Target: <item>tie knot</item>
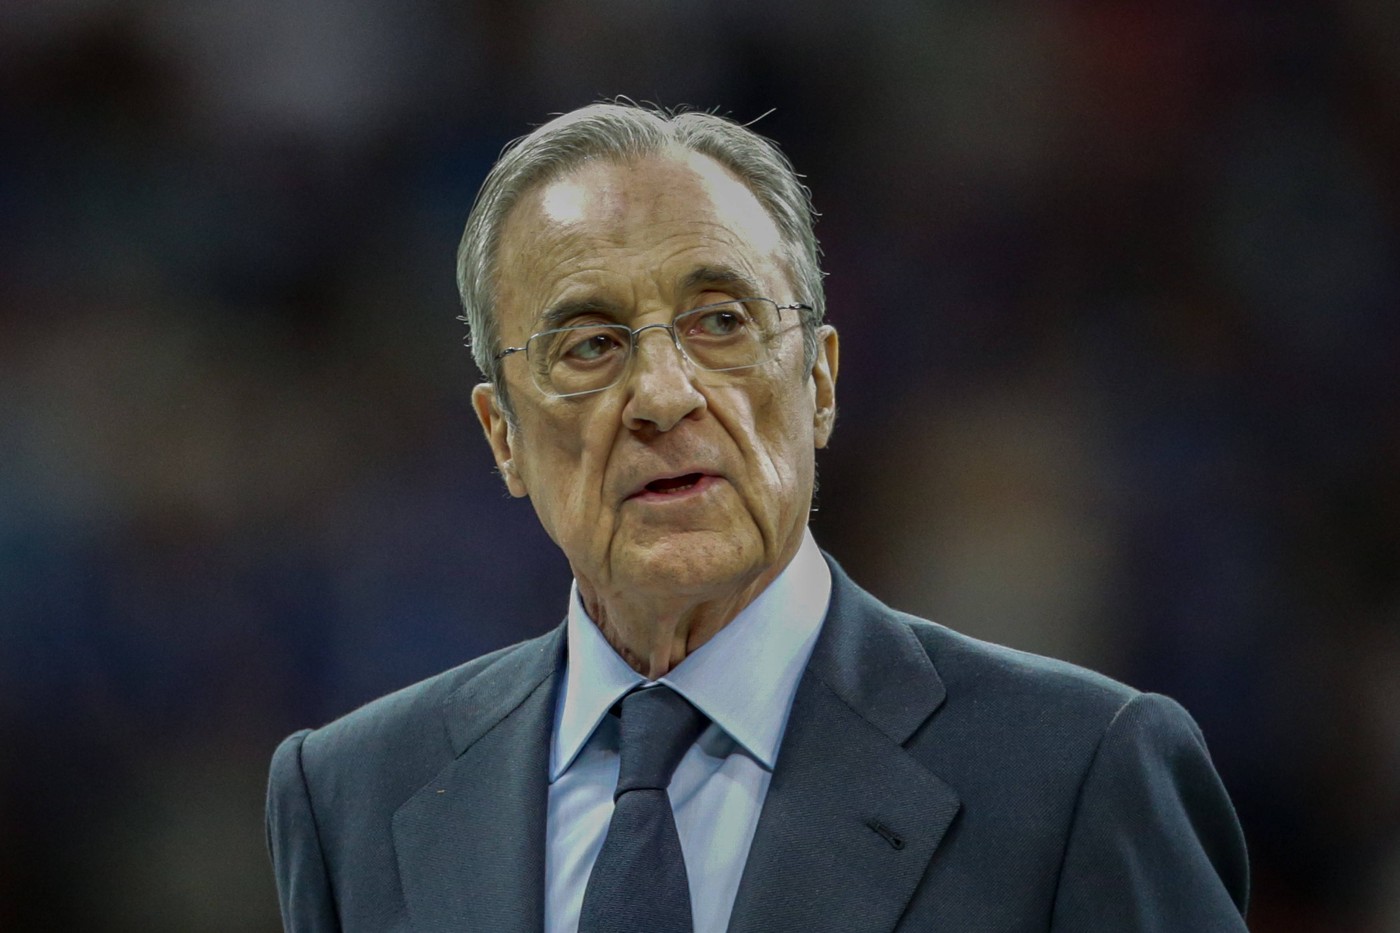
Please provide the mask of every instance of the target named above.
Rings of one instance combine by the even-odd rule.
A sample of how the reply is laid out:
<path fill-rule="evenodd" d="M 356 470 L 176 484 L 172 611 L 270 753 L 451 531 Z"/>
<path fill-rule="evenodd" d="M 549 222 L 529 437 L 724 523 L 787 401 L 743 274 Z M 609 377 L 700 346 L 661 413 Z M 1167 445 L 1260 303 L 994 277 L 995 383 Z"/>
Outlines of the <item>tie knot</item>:
<path fill-rule="evenodd" d="M 672 774 L 689 747 L 696 740 L 709 720 L 683 697 L 665 685 L 658 685 L 636 690 L 624 697 L 621 704 L 621 747 L 620 770 L 615 799 L 625 792 L 640 789 L 664 789 L 669 785 Z"/>

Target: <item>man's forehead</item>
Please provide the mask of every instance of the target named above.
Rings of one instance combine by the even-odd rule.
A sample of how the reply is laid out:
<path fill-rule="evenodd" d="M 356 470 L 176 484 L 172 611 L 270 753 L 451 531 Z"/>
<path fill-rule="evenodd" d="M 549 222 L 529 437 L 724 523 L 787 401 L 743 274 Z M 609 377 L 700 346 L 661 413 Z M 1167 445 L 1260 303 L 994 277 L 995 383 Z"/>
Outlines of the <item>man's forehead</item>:
<path fill-rule="evenodd" d="M 781 245 L 775 222 L 747 185 L 725 167 L 709 156 L 683 149 L 676 149 L 629 159 L 592 159 L 546 182 L 525 197 L 537 211 L 531 222 L 567 230 L 586 223 L 594 226 L 619 225 L 632 221 L 657 220 L 683 222 L 696 220 L 711 221 L 734 230 L 762 251 Z"/>
<path fill-rule="evenodd" d="M 575 225 L 582 222 L 599 199 L 595 188 L 576 174 L 571 174 L 545 186 L 539 195 L 539 210 L 546 222 L 565 226 Z"/>
<path fill-rule="evenodd" d="M 749 189 L 715 160 L 693 152 L 669 153 L 624 161 L 594 160 L 567 172 L 527 193 L 505 225 L 498 285 L 503 302 L 530 316 L 542 314 L 545 305 L 570 293 L 616 286 L 639 275 L 682 289 L 730 278 L 764 286 L 768 271 L 777 272 L 782 264 L 781 237 L 774 222 Z"/>

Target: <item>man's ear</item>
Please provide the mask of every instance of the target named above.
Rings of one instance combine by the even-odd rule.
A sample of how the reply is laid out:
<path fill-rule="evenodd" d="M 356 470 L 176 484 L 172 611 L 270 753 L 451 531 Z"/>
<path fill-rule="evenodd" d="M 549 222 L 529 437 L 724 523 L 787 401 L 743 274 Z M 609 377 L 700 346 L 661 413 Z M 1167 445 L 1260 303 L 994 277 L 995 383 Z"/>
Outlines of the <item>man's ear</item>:
<path fill-rule="evenodd" d="M 498 402 L 495 387 L 489 383 L 481 383 L 474 387 L 472 394 L 472 403 L 499 470 L 506 483 L 509 492 L 516 497 L 528 496 L 528 490 L 515 463 L 513 450 L 514 442 L 514 429 Z"/>
<path fill-rule="evenodd" d="M 835 328 L 824 324 L 818 331 L 817 353 L 813 364 L 812 375 L 814 395 L 814 430 L 815 446 L 820 449 L 826 446 L 834 428 L 836 413 L 836 399 L 835 390 L 839 366 L 839 338 Z"/>

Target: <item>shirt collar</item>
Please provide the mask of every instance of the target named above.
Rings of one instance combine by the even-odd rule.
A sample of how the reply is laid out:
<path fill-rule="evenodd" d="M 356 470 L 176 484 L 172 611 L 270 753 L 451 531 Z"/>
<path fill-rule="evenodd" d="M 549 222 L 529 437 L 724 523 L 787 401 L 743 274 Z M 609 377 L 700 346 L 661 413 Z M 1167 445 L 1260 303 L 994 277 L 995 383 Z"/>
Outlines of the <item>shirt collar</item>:
<path fill-rule="evenodd" d="M 766 768 L 773 769 L 799 679 L 809 659 L 829 603 L 831 574 L 810 532 L 806 531 L 797 555 L 776 579 L 726 626 L 661 679 L 696 706 Z M 575 582 L 571 590 L 566 632 L 567 656 L 564 689 L 557 709 L 551 755 L 550 782 L 554 781 L 568 769 L 611 707 L 633 687 L 647 682 L 612 649 L 584 608 Z"/>

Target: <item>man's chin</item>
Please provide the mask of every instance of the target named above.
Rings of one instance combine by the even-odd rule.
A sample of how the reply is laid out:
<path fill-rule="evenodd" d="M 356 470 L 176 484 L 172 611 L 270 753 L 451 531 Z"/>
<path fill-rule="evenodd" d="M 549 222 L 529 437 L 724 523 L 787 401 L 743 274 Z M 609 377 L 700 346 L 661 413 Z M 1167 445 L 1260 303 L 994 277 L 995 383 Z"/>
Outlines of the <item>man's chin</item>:
<path fill-rule="evenodd" d="M 733 533 L 707 530 L 692 530 L 651 537 L 644 541 L 623 542 L 614 559 L 614 578 L 627 580 L 627 589 L 639 593 L 655 593 L 660 597 L 711 593 L 722 596 L 724 589 L 742 587 L 761 569 L 761 549 L 756 541 Z"/>

